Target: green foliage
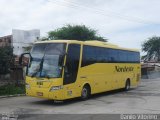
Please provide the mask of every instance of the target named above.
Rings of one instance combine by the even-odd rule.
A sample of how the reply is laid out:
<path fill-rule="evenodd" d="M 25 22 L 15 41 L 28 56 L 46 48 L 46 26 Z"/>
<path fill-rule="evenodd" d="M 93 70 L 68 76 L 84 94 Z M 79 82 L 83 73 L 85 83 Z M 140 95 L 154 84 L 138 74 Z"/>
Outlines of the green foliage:
<path fill-rule="evenodd" d="M 32 48 L 33 45 L 29 45 L 31 46 L 23 47 L 24 52 L 30 52 Z"/>
<path fill-rule="evenodd" d="M 3 95 L 8 95 L 21 94 L 25 94 L 25 85 L 21 85 L 17 86 L 13 84 L 9 85 L 5 85 L 0 87 L 0 96 Z"/>
<path fill-rule="evenodd" d="M 9 69 L 11 65 L 11 60 L 13 57 L 13 48 L 9 47 L 0 47 L 0 74 L 5 74 L 9 72 Z"/>
<path fill-rule="evenodd" d="M 47 37 L 43 37 L 38 40 L 43 41 L 49 40 L 49 38 Z"/>
<path fill-rule="evenodd" d="M 98 35 L 97 36 L 97 31 L 89 28 L 84 25 L 67 25 L 63 27 L 55 30 L 53 31 L 48 32 L 48 38 L 51 39 L 59 39 L 74 40 L 79 40 L 83 41 L 88 40 L 94 40 L 105 41 L 106 43 L 106 40 L 102 37 Z"/>
<path fill-rule="evenodd" d="M 142 51 L 146 52 L 147 53 L 144 57 L 143 55 L 143 59 L 149 60 L 154 59 L 158 61 L 160 61 L 160 37 L 155 37 L 157 36 L 153 37 L 150 38 L 142 44 Z"/>

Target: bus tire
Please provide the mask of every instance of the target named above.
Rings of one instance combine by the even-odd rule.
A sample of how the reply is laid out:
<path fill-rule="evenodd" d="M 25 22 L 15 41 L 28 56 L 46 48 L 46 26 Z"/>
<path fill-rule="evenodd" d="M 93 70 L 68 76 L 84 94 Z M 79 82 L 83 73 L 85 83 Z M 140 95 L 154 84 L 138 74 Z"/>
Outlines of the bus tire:
<path fill-rule="evenodd" d="M 128 79 L 125 84 L 125 86 L 124 90 L 127 91 L 130 89 L 130 80 Z"/>
<path fill-rule="evenodd" d="M 91 92 L 90 87 L 89 85 L 85 85 L 82 90 L 81 95 L 81 99 L 83 100 L 87 100 L 90 96 Z"/>

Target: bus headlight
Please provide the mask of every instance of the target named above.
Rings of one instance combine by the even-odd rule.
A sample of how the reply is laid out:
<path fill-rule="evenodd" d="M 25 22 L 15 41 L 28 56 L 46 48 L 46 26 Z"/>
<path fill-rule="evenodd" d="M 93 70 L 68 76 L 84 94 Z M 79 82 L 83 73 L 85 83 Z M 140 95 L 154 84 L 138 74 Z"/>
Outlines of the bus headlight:
<path fill-rule="evenodd" d="M 25 85 L 26 89 L 30 89 L 30 85 L 26 83 Z"/>
<path fill-rule="evenodd" d="M 51 91 L 53 91 L 63 89 L 63 86 L 52 86 L 50 90 Z"/>

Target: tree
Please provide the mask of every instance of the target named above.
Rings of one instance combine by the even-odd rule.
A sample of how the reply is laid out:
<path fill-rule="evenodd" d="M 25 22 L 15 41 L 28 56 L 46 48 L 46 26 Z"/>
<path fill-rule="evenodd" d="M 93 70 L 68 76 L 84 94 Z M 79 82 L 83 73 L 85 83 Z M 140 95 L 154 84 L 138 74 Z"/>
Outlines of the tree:
<path fill-rule="evenodd" d="M 32 48 L 33 44 L 32 43 L 27 46 L 23 47 L 24 52 L 30 52 Z"/>
<path fill-rule="evenodd" d="M 154 59 L 158 61 L 160 61 L 160 37 L 155 36 L 150 38 L 142 44 L 142 51 L 146 52 L 147 53 L 144 57 L 143 55 L 143 59 L 148 60 Z"/>
<path fill-rule="evenodd" d="M 55 30 L 53 31 L 48 32 L 48 38 L 51 39 L 60 39 L 75 40 L 79 40 L 83 41 L 88 40 L 93 40 L 106 41 L 104 42 L 108 41 L 106 40 L 102 37 L 98 35 L 97 36 L 97 31 L 87 27 L 84 25 L 67 25 L 63 27 Z"/>
<path fill-rule="evenodd" d="M 9 47 L 0 47 L 0 74 L 5 74 L 9 72 L 9 69 L 11 65 L 11 61 L 13 57 L 13 48 Z"/>

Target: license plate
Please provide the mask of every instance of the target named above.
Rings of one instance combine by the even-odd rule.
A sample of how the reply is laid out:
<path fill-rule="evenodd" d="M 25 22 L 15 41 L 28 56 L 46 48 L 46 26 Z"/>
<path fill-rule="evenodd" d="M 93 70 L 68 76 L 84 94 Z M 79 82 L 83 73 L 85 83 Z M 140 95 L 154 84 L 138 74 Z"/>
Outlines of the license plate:
<path fill-rule="evenodd" d="M 43 96 L 43 93 L 41 92 L 37 92 L 38 97 L 39 96 Z"/>

